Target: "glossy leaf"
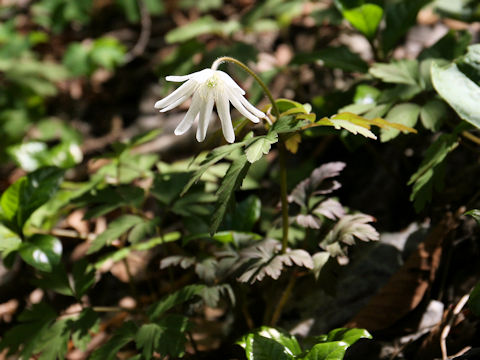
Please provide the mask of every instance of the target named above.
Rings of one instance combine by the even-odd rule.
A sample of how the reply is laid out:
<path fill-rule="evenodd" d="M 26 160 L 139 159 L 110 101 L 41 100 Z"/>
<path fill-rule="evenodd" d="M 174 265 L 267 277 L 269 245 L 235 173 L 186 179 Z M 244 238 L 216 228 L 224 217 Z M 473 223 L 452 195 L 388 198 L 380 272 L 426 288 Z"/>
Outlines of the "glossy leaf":
<path fill-rule="evenodd" d="M 301 360 L 343 360 L 346 351 L 349 345 L 345 342 L 341 341 L 335 341 L 331 342 L 321 343 L 314 346 L 308 353 L 305 357 L 301 358 Z"/>
<path fill-rule="evenodd" d="M 480 109 L 478 105 L 480 102 L 480 87 L 463 73 L 458 68 L 456 64 L 451 64 L 446 67 L 441 67 L 434 63 L 432 63 L 431 69 L 432 81 L 435 89 L 440 95 L 457 113 L 459 117 L 480 129 Z"/>
<path fill-rule="evenodd" d="M 272 359 L 281 360 L 292 360 L 296 358 L 291 354 L 290 350 L 276 341 L 272 339 L 259 335 L 255 334 L 249 334 L 245 341 L 245 353 L 248 360 L 268 360 Z"/>
<path fill-rule="evenodd" d="M 32 266 L 42 271 L 48 272 L 52 271 L 53 267 L 59 263 L 62 255 L 62 243 L 56 238 L 49 235 L 38 235 L 34 235 L 21 245 L 19 249 L 19 253 L 23 260 Z"/>

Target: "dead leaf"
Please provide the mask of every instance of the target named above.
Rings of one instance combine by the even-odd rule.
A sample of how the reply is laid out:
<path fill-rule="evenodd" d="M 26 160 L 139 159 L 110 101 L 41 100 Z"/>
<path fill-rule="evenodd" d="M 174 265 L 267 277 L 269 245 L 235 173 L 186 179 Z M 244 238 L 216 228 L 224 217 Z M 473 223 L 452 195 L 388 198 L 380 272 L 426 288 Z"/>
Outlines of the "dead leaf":
<path fill-rule="evenodd" d="M 419 305 L 434 281 L 440 264 L 443 243 L 449 233 L 457 227 L 458 221 L 449 213 L 442 220 L 428 235 L 425 239 L 410 256 L 397 273 L 393 275 L 387 283 L 346 326 L 364 328 L 371 331 L 385 330 L 395 325 Z"/>

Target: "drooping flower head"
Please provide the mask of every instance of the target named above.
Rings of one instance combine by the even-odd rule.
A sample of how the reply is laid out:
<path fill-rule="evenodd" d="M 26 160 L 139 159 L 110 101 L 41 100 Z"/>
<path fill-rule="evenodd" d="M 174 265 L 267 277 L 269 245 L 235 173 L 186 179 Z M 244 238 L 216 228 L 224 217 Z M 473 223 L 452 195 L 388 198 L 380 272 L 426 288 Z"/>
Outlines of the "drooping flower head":
<path fill-rule="evenodd" d="M 230 111 L 230 102 L 244 116 L 253 122 L 258 123 L 260 118 L 266 118 L 265 114 L 261 111 L 257 109 L 244 98 L 245 91 L 239 87 L 231 77 L 223 71 L 210 69 L 206 69 L 184 76 L 167 76 L 165 80 L 175 82 L 186 82 L 172 93 L 163 99 L 155 103 L 155 108 L 160 109 L 160 112 L 165 112 L 174 108 L 182 103 L 186 100 L 193 94 L 192 102 L 185 116 L 175 130 L 175 135 L 180 135 L 189 130 L 196 118 L 198 118 L 198 124 L 196 138 L 200 142 L 205 139 L 207 130 L 211 117 L 214 104 L 216 104 L 217 112 L 221 122 L 223 134 L 227 142 L 231 143 L 235 141 L 235 136 Z"/>

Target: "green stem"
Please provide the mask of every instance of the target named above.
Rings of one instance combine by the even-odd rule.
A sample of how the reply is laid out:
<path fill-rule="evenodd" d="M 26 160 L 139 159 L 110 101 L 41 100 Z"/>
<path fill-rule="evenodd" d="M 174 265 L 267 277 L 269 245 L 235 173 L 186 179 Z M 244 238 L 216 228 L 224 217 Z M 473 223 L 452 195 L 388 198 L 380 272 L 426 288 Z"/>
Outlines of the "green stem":
<path fill-rule="evenodd" d="M 284 141 L 280 135 L 279 140 L 279 151 L 280 173 L 281 198 L 282 210 L 282 226 L 283 230 L 282 245 L 282 253 L 286 252 L 288 237 L 288 212 L 287 189 L 287 174 L 285 157 L 286 159 L 286 150 Z M 217 70 L 219 65 L 225 62 L 228 62 L 236 64 L 253 77 L 261 87 L 263 91 L 269 99 L 272 105 L 272 111 L 277 120 L 280 118 L 280 112 L 271 92 L 261 78 L 244 63 L 232 57 L 224 56 L 226 57 L 221 57 L 214 61 L 211 68 L 213 70 Z"/>
<path fill-rule="evenodd" d="M 297 275 L 294 271 L 290 278 L 287 286 L 284 290 L 275 310 L 272 316 L 272 318 L 270 322 L 270 326 L 274 327 L 277 323 L 280 318 L 283 309 L 287 302 L 287 301 L 291 294 L 296 281 Z"/>
<path fill-rule="evenodd" d="M 212 70 L 217 70 L 218 66 L 224 62 L 228 62 L 236 64 L 253 77 L 261 87 L 264 92 L 269 99 L 272 105 L 272 110 L 274 115 L 277 119 L 280 117 L 280 113 L 274 98 L 270 91 L 266 85 L 256 73 L 250 69 L 247 65 L 240 61 L 236 59 L 231 57 L 225 56 L 226 57 L 221 57 L 214 61 L 211 67 Z"/>
<path fill-rule="evenodd" d="M 287 248 L 288 242 L 289 221 L 288 210 L 287 187 L 287 180 L 286 157 L 286 150 L 285 143 L 280 135 L 279 142 L 279 154 L 280 176 L 281 197 L 282 219 L 282 250 L 281 248 L 282 253 L 285 253 Z"/>

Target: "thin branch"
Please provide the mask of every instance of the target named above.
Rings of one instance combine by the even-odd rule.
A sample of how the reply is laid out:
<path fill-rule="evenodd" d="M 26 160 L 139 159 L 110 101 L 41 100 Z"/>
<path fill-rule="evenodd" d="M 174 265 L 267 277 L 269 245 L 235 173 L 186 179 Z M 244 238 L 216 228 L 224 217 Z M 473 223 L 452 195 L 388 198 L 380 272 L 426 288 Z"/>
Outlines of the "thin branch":
<path fill-rule="evenodd" d="M 148 9 L 144 0 L 137 0 L 140 14 L 141 24 L 141 30 L 140 35 L 136 43 L 132 49 L 126 54 L 125 58 L 125 62 L 127 63 L 140 56 L 144 53 L 150 39 L 151 33 L 151 27 L 152 23 Z"/>
<path fill-rule="evenodd" d="M 446 341 L 456 316 L 460 313 L 467 302 L 469 298 L 470 294 L 465 294 L 460 300 L 454 308 L 450 317 L 447 323 L 443 329 L 441 333 L 440 340 L 440 344 L 442 355 L 442 360 L 448 360 L 448 357 Z"/>

